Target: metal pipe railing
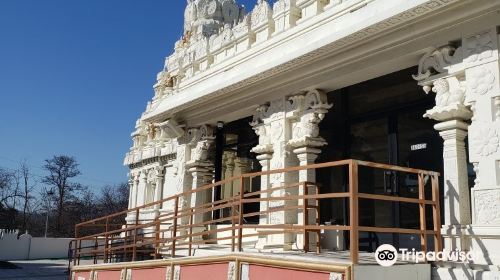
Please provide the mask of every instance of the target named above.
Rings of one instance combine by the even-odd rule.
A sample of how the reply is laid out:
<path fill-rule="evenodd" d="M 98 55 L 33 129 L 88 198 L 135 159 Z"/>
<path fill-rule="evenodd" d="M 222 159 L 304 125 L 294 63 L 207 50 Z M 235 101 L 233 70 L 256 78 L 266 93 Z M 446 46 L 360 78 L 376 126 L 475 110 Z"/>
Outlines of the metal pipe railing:
<path fill-rule="evenodd" d="M 160 255 L 169 255 L 173 258 L 177 257 L 177 252 L 181 246 L 187 246 L 187 255 L 192 256 L 194 244 L 218 243 L 230 240 L 231 251 L 243 251 L 245 238 L 281 234 L 303 234 L 304 251 L 309 251 L 310 233 L 316 234 L 316 252 L 320 253 L 320 230 L 338 230 L 349 231 L 349 246 L 351 262 L 355 264 L 359 262 L 359 232 L 376 232 L 419 235 L 423 252 L 428 249 L 427 236 L 433 234 L 435 250 L 440 251 L 442 247 L 440 230 L 439 173 L 435 172 L 376 163 L 354 160 L 344 160 L 332 162 L 245 174 L 230 178 L 151 203 L 75 225 L 75 241 L 70 243 L 74 265 L 78 265 L 81 258 L 92 257 L 95 263 L 101 258 L 105 262 L 117 262 L 129 260 L 134 261 L 141 259 L 156 258 Z M 245 182 L 251 182 L 258 177 L 335 167 L 348 167 L 348 192 L 319 193 L 318 185 L 312 182 L 296 182 L 274 186 L 270 186 L 258 191 L 245 193 Z M 420 229 L 414 229 L 360 226 L 359 221 L 359 199 L 418 204 Z M 359 171 L 360 167 L 414 174 L 418 176 L 418 198 L 414 198 L 364 193 L 359 193 Z M 327 199 L 348 199 L 349 223 L 342 225 L 321 225 L 319 209 L 320 200 Z M 219 201 L 208 202 L 195 206 L 182 205 L 181 201 L 189 201 L 192 195 L 212 190 L 225 184 L 239 182 L 239 193 Z M 303 220 L 293 224 L 247 224 L 245 219 L 252 217 L 266 217 L 275 213 L 293 212 L 298 213 L 302 212 Z M 174 207 L 172 213 L 160 214 L 157 210 L 151 220 L 141 219 L 144 210 L 150 210 L 156 206 L 160 206 L 169 201 L 173 201 Z M 194 218 L 212 213 L 225 209 L 230 210 L 230 216 L 216 219 L 205 219 L 195 222 Z M 255 212 L 245 213 L 245 206 L 251 203 L 267 204 L 279 202 L 280 206 L 266 207 Z M 427 229 L 426 205 L 432 206 L 433 230 Z M 117 224 L 115 220 L 124 218 L 124 216 L 133 217 L 134 221 L 123 225 Z M 425 185 L 430 177 L 432 198 L 426 199 Z M 88 246 L 82 246 L 82 242 L 94 240 L 93 250 L 89 250 Z M 289 191 L 288 195 L 272 195 L 278 191 Z M 256 233 L 245 233 L 245 229 L 261 230 Z M 223 222 L 229 222 L 227 226 L 216 227 Z M 309 218 L 310 211 L 315 211 L 314 218 Z M 230 236 L 218 236 L 221 232 Z M 310 188 L 316 189 L 310 194 Z"/>

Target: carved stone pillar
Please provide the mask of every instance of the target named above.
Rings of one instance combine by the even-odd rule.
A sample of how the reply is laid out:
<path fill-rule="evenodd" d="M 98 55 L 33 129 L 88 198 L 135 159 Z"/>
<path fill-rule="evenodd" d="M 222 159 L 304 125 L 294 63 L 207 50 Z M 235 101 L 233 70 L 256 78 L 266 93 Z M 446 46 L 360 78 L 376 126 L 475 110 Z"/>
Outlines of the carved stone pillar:
<path fill-rule="evenodd" d="M 292 97 L 293 102 L 296 103 L 296 108 L 297 121 L 293 126 L 293 137 L 287 144 L 293 149 L 293 153 L 296 154 L 299 160 L 300 166 L 306 166 L 314 163 L 321 152 L 321 147 L 327 145 L 327 142 L 319 136 L 319 123 L 323 120 L 325 115 L 332 106 L 331 104 L 328 104 L 326 94 L 319 91 L 310 91 L 307 95 L 303 95 Z M 305 169 L 299 171 L 299 183 L 316 183 L 316 169 Z M 297 223 L 300 225 L 315 224 L 315 212 L 311 210 L 308 213 L 306 222 L 306 214 L 300 209 L 297 214 Z M 298 235 L 296 239 L 297 248 L 304 248 L 304 235 Z M 307 186 L 307 194 L 315 194 L 317 191 L 317 186 Z M 299 200 L 297 205 L 302 205 L 306 203 L 309 205 L 314 205 L 316 201 L 312 200 L 307 201 Z M 316 235 L 310 234 L 309 241 L 310 239 L 309 248 L 316 243 Z M 303 186 L 298 189 L 298 194 L 302 195 L 306 194 L 306 190 Z"/>
<path fill-rule="evenodd" d="M 131 173 L 129 179 L 130 192 L 129 193 L 129 209 L 132 209 L 136 207 L 137 200 L 138 184 L 139 183 L 138 176 L 135 174 Z M 128 213 L 126 218 L 126 222 L 129 223 L 134 223 L 135 221 L 135 213 Z"/>
<path fill-rule="evenodd" d="M 236 168 L 234 174 L 236 175 L 240 175 L 248 173 L 251 171 L 251 160 L 247 159 L 248 158 L 237 157 L 235 160 L 235 166 Z M 251 186 L 250 179 L 245 177 L 244 182 L 244 187 L 243 191 L 246 192 L 250 192 L 251 190 Z M 233 193 L 239 193 L 241 186 L 240 188 L 241 183 L 240 181 L 236 181 L 233 185 Z"/>
<path fill-rule="evenodd" d="M 135 182 L 134 177 L 131 173 L 129 176 L 128 187 L 129 185 L 129 198 L 128 209 L 132 209 L 134 207 L 134 203 L 133 199 L 134 195 L 134 190 Z"/>
<path fill-rule="evenodd" d="M 292 151 L 297 155 L 301 166 L 305 166 L 309 165 L 314 164 L 318 156 L 321 152 L 321 150 L 316 148 L 304 146 L 304 147 L 297 148 Z M 314 169 L 299 170 L 299 182 L 316 182 L 316 173 Z"/>
<path fill-rule="evenodd" d="M 132 195 L 132 201 L 133 199 L 132 208 L 134 208 L 138 206 L 138 198 L 140 178 L 140 173 L 135 175 L 134 175 L 133 179 L 134 183 L 134 191 Z"/>
<path fill-rule="evenodd" d="M 273 150 L 271 145 L 260 145 L 251 150 L 258 154 L 257 159 L 262 167 L 262 173 L 271 170 L 270 166 L 273 155 Z M 271 186 L 270 177 L 269 175 L 261 176 L 261 191 L 267 190 Z M 260 218 L 259 224 L 267 224 L 268 214 L 262 214 Z M 260 202 L 260 211 L 267 211 L 268 207 L 268 202 Z M 269 194 L 264 193 L 260 195 L 263 198 L 267 198 Z"/>
<path fill-rule="evenodd" d="M 136 206 L 143 206 L 145 203 L 146 199 L 147 179 L 147 175 L 145 171 L 142 171 L 140 174 L 139 178 L 139 182 L 137 195 Z"/>
<path fill-rule="evenodd" d="M 471 223 L 471 214 L 466 155 L 465 143 L 464 140 L 467 135 L 468 124 L 460 120 L 453 120 L 439 123 L 435 125 L 435 129 L 440 131 L 440 135 L 444 140 L 443 152 L 444 168 L 444 223 L 442 232 L 444 237 L 444 248 L 451 250 L 468 250 L 467 240 L 463 235 L 463 230 L 465 226 Z"/>
<path fill-rule="evenodd" d="M 254 129 L 259 137 L 259 145 L 251 150 L 259 155 L 258 159 L 263 167 L 263 171 L 281 169 L 311 162 L 314 153 L 319 154 L 319 148 L 327 143 L 320 138 L 318 125 L 331 105 L 327 104 L 325 94 L 317 90 L 312 90 L 297 95 L 273 101 L 258 108 L 252 124 Z M 288 184 L 296 184 L 301 181 L 300 177 L 314 179 L 311 175 L 313 171 L 302 171 L 300 172 L 287 172 L 272 174 L 261 178 L 261 190 L 266 190 L 270 188 L 276 188 Z M 261 216 L 260 223 L 273 225 L 286 224 L 304 224 L 304 219 L 301 211 L 281 211 L 277 210 Z M 288 234 L 281 235 L 277 234 L 261 237 L 258 246 L 278 246 L 282 245 L 284 249 L 292 249 L 297 242 L 296 234 Z M 299 205 L 297 201 L 287 201 L 273 200 L 261 204 L 261 211 L 269 211 L 287 206 Z M 299 193 L 299 188 L 289 188 L 285 189 L 278 189 L 261 197 L 282 197 L 288 195 L 295 195 Z M 295 156 L 295 152 L 301 155 L 302 162 Z"/>
<path fill-rule="evenodd" d="M 160 201 L 162 198 L 163 194 L 163 190 L 164 176 L 165 176 L 164 171 L 165 171 L 163 166 L 160 166 L 155 169 L 156 174 L 156 178 L 155 195 L 154 194 L 155 199 L 154 200 L 156 201 Z M 161 204 L 157 204 L 155 207 L 155 209 L 160 210 L 162 205 Z"/>
<path fill-rule="evenodd" d="M 192 189 L 195 190 L 208 184 L 211 183 L 213 175 L 211 169 L 208 168 L 208 166 L 198 165 L 191 165 L 187 171 L 193 176 L 192 185 Z M 197 192 L 192 194 L 191 199 L 191 207 L 196 207 L 210 202 L 211 197 L 211 193 L 210 189 L 205 191 Z M 211 214 L 207 212 L 203 214 L 195 215 L 194 219 L 194 223 L 200 223 L 208 220 Z"/>
<path fill-rule="evenodd" d="M 474 117 L 469 129 L 469 159 L 473 163 L 476 174 L 476 181 L 472 193 L 472 225 L 467 229 L 467 233 L 471 238 L 471 249 L 475 255 L 474 263 L 496 265 L 500 264 L 500 135 L 500 110 L 498 101 L 500 97 L 500 83 L 499 36 L 496 26 L 490 29 L 478 32 L 464 36 L 462 42 L 464 57 L 465 72 L 467 84 L 467 99 L 474 111 Z"/>
<path fill-rule="evenodd" d="M 213 131 L 211 127 L 205 125 L 199 128 L 191 129 L 187 132 L 191 137 L 189 146 L 191 146 L 190 159 L 186 164 L 187 171 L 192 175 L 192 182 L 191 189 L 195 190 L 212 182 L 213 178 L 213 170 L 214 166 L 213 159 L 209 157 L 209 151 L 214 141 Z M 191 195 L 190 202 L 191 207 L 195 207 L 210 202 L 212 197 L 212 190 L 204 190 L 206 191 L 196 192 Z M 195 215 L 193 222 L 196 223 L 201 223 L 210 219 L 212 213 L 208 212 L 203 214 Z"/>
<path fill-rule="evenodd" d="M 235 167 L 235 163 L 236 153 L 234 152 L 226 152 L 228 151 L 224 152 L 224 178 L 230 178 L 234 176 Z M 224 188 L 223 192 L 224 194 L 223 198 L 228 198 L 233 196 L 233 186 L 235 182 L 231 181 L 224 184 Z"/>
<path fill-rule="evenodd" d="M 435 107 L 427 111 L 424 117 L 430 118 L 440 122 L 434 126 L 443 139 L 444 187 L 444 195 L 443 199 L 444 203 L 444 225 L 442 229 L 442 233 L 444 238 L 444 248 L 448 250 L 468 250 L 467 240 L 463 235 L 464 227 L 471 223 L 470 214 L 470 194 L 468 180 L 467 160 L 465 144 L 464 140 L 467 135 L 468 127 L 467 121 L 472 117 L 472 112 L 464 105 L 465 99 L 465 89 L 462 82 L 455 76 L 448 76 L 450 77 L 432 79 L 432 77 L 421 83 L 427 93 L 432 90 L 436 95 L 436 103 Z"/>
<path fill-rule="evenodd" d="M 474 263 L 488 265 L 500 263 L 500 205 L 500 136 L 500 110 L 498 101 L 500 96 L 500 72 L 498 46 L 499 36 L 495 26 L 491 29 L 466 35 L 462 39 L 461 46 L 445 46 L 428 53 L 421 60 L 416 78 L 428 93 L 432 89 L 436 94 L 436 107 L 428 111 L 426 116 L 442 122 L 435 126 L 444 140 L 444 196 L 445 223 L 443 227 L 446 249 L 471 250 L 474 256 Z M 467 181 L 467 173 L 465 150 L 463 139 L 468 135 L 469 159 L 477 176 L 470 196 Z"/>
<path fill-rule="evenodd" d="M 251 150 L 253 152 L 257 154 L 257 159 L 262 167 L 262 172 L 270 171 L 271 167 L 271 161 L 273 157 L 274 150 L 271 144 L 270 132 L 268 127 L 263 123 L 261 123 L 259 117 L 255 115 L 254 120 L 251 124 L 256 133 L 259 137 L 259 144 Z M 271 186 L 271 180 L 270 175 L 262 175 L 261 178 L 261 191 L 268 190 Z M 259 241 L 256 247 L 263 248 L 267 245 L 267 235 L 263 235 L 259 237 Z M 262 214 L 259 218 L 259 224 L 263 225 L 268 224 L 269 214 Z M 266 200 L 260 203 L 260 211 L 263 212 L 267 211 L 269 208 L 269 204 Z M 261 198 L 265 198 L 270 197 L 268 193 L 261 194 Z M 258 113 L 263 111 L 265 108 L 261 106 L 258 110 Z"/>

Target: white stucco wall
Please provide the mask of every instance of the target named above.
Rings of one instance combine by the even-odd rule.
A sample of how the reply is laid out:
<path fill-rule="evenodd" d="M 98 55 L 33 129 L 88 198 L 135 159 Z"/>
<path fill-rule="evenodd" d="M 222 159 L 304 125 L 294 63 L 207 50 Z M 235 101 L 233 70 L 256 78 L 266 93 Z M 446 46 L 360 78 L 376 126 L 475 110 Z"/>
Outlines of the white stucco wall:
<path fill-rule="evenodd" d="M 70 238 L 31 238 L 31 244 L 29 252 L 29 259 L 36 259 L 59 258 L 68 258 L 68 250 L 69 244 L 71 240 Z"/>
<path fill-rule="evenodd" d="M 28 234 L 24 234 L 18 237 L 18 231 L 10 231 L 0 230 L 0 260 L 17 260 L 40 259 L 57 259 L 68 258 L 68 249 L 71 238 L 34 238 Z M 85 247 L 85 244 L 81 245 Z"/>
<path fill-rule="evenodd" d="M 31 235 L 21 235 L 18 239 L 18 231 L 8 231 L 0 229 L 0 260 L 21 260 L 28 259 L 29 254 L 29 250 L 31 239 Z"/>

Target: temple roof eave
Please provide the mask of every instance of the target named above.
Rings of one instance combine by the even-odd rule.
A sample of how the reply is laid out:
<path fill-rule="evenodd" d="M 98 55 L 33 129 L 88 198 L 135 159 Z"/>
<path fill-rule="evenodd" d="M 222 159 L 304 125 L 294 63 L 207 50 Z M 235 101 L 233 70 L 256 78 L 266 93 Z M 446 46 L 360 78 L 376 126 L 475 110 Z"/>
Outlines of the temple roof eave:
<path fill-rule="evenodd" d="M 390 5 L 391 1 L 386 0 L 372 1 L 380 6 L 376 15 L 369 9 L 361 10 L 344 15 L 344 27 L 339 29 L 339 20 L 333 17 L 334 12 L 328 11 L 278 35 L 242 53 L 236 55 L 205 71 L 200 75 L 194 76 L 181 82 L 178 87 L 178 92 L 160 101 L 142 116 L 142 121 L 158 121 L 172 117 L 180 112 L 197 107 L 201 104 L 222 97 L 236 98 L 233 93 L 256 84 L 268 82 L 274 79 L 278 83 L 277 76 L 287 73 L 300 72 L 304 65 L 310 64 L 348 50 L 352 50 L 352 46 L 363 41 L 364 45 L 372 38 L 376 38 L 399 28 L 409 22 L 424 18 L 430 13 L 441 9 L 453 7 L 457 2 L 451 1 L 445 4 L 431 8 L 423 1 L 419 1 L 412 6 L 396 4 Z M 356 50 L 362 53 L 366 53 L 367 49 L 360 47 Z M 338 59 L 330 59 L 334 66 L 339 63 Z M 416 10 L 420 13 L 407 13 Z M 364 17 L 364 21 L 355 20 Z"/>

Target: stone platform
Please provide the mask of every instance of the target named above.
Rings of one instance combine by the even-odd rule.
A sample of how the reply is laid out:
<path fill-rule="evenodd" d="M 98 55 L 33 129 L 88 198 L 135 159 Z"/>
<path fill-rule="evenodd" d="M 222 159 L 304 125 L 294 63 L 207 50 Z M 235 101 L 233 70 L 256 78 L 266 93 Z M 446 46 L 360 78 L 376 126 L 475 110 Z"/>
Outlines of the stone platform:
<path fill-rule="evenodd" d="M 373 253 L 361 252 L 359 265 L 352 265 L 348 251 L 324 252 L 320 254 L 291 251 L 246 249 L 241 253 L 231 253 L 228 247 L 203 245 L 194 250 L 194 256 L 148 261 L 75 266 L 73 270 L 73 280 L 142 280 L 154 280 L 158 279 L 183 280 L 199 279 L 220 280 L 247 280 L 254 279 L 263 280 L 320 279 L 329 280 L 394 279 L 417 280 L 431 280 L 431 266 L 427 264 L 418 264 L 400 261 L 395 265 L 389 268 L 380 266 L 376 263 Z M 183 255 L 183 249 L 179 247 L 178 254 Z"/>

